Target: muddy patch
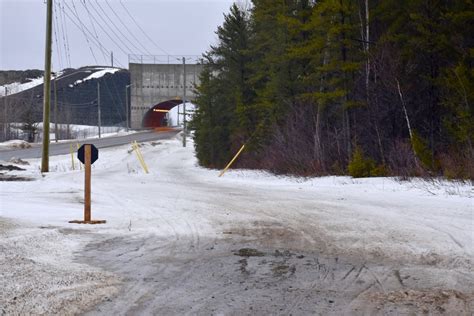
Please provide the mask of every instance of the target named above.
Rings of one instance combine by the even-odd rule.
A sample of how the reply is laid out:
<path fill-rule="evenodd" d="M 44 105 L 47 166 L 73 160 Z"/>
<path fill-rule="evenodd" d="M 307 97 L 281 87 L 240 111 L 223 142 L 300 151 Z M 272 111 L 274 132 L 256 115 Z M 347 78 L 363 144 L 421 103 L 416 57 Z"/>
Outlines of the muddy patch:
<path fill-rule="evenodd" d="M 252 248 L 242 248 L 233 254 L 244 257 L 260 257 L 265 255 L 266 254 L 262 252 Z"/>
<path fill-rule="evenodd" d="M 396 309 L 401 314 L 406 314 L 414 310 L 421 314 L 430 315 L 472 315 L 472 303 L 474 293 L 465 294 L 455 290 L 429 289 L 431 290 L 416 290 L 411 289 L 405 290 L 391 291 L 387 293 L 371 293 L 364 295 L 363 299 L 378 310 L 383 311 Z M 358 309 L 363 312 L 366 308 L 360 305 Z"/>
<path fill-rule="evenodd" d="M 428 312 L 434 314 L 446 314 L 470 315 L 474 296 L 465 293 L 474 285 L 473 280 L 453 271 L 435 271 L 422 275 L 418 272 L 420 267 L 398 267 L 334 256 L 327 256 L 309 249 L 302 251 L 297 249 L 267 247 L 265 243 L 255 242 L 255 236 L 248 235 L 243 237 L 233 233 L 222 235 L 223 239 L 208 239 L 201 236 L 198 244 L 193 236 L 182 235 L 177 239 L 168 239 L 161 237 L 133 238 L 115 237 L 90 244 L 78 260 L 98 266 L 121 276 L 126 282 L 117 297 L 94 308 L 89 314 L 100 315 L 102 311 L 121 314 L 259 314 L 310 315 L 314 314 L 335 315 L 347 314 L 354 315 L 382 315 L 423 314 L 429 302 Z M 435 292 L 459 294 L 446 299 L 435 299 Z M 441 276 L 456 281 L 450 286 L 442 280 Z M 276 244 L 284 244 L 283 240 L 275 240 Z M 403 292 L 412 293 L 404 299 Z M 414 293 L 425 293 L 425 296 L 418 296 Z"/>

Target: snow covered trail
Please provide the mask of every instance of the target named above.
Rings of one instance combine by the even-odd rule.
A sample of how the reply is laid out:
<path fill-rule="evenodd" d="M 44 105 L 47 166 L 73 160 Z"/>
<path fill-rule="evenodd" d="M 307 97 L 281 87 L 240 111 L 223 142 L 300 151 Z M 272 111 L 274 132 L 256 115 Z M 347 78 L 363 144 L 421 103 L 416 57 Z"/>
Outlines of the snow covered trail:
<path fill-rule="evenodd" d="M 54 172 L 41 179 L 34 159 L 28 172 L 39 180 L 30 182 L 1 184 L 2 216 L 11 228 L 7 232 L 11 238 L 19 238 L 18 244 L 28 248 L 28 242 L 18 237 L 27 228 L 29 236 L 54 235 L 56 242 L 51 244 L 38 238 L 39 250 L 33 253 L 17 251 L 7 242 L 0 244 L 13 253 L 21 252 L 31 269 L 37 267 L 39 256 L 51 271 L 60 268 L 50 263 L 57 256 L 64 262 L 71 262 L 72 272 L 88 270 L 93 277 L 87 280 L 72 279 L 70 289 L 84 299 L 75 301 L 66 295 L 30 298 L 29 305 L 38 301 L 45 305 L 63 306 L 65 300 L 69 309 L 60 309 L 64 314 L 86 311 L 90 314 L 319 314 L 391 314 L 418 313 L 471 315 L 474 306 L 473 241 L 473 191 L 471 186 L 450 183 L 396 182 L 390 179 L 356 179 L 333 177 L 304 180 L 274 176 L 254 171 L 231 171 L 221 178 L 217 177 L 218 172 L 197 167 L 192 148 L 181 148 L 179 139 L 142 144 L 142 149 L 152 174 L 144 175 L 132 153 L 125 147 L 103 150 L 93 169 L 93 218 L 108 220 L 107 225 L 88 227 L 70 225 L 66 221 L 81 217 L 82 177 L 81 171 L 69 171 L 67 157 L 53 157 Z M 5 259 L 0 264 L 7 272 L 5 282 L 17 296 L 37 289 L 19 273 L 7 273 L 13 269 Z M 7 311 L 18 311 L 11 295 L 7 292 L 0 301 Z M 94 296 L 82 295 L 78 289 L 86 289 Z M 61 288 L 57 293 L 70 293 Z M 56 250 L 48 254 L 48 246 Z"/>

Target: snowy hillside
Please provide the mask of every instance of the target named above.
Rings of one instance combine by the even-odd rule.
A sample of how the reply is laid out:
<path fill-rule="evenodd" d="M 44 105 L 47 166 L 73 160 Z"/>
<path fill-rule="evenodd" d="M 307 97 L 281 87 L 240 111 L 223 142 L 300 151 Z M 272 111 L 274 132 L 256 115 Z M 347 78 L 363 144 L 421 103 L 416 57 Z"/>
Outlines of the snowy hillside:
<path fill-rule="evenodd" d="M 32 88 L 37 86 L 43 84 L 44 78 L 42 77 L 38 77 L 40 78 L 33 78 L 29 79 L 29 82 L 24 83 L 16 82 L 0 86 L 0 96 L 5 96 L 5 94 L 10 95 L 18 93 Z"/>
<path fill-rule="evenodd" d="M 97 122 L 96 116 L 97 110 L 97 80 L 100 84 L 102 124 L 110 125 L 122 124 L 126 121 L 125 104 L 125 88 L 130 82 L 130 76 L 127 70 L 118 68 L 99 66 L 88 66 L 75 69 L 68 69 L 57 74 L 57 80 L 53 81 L 52 89 L 56 86 L 56 96 L 58 107 L 58 121 L 63 124 L 91 125 Z M 12 73 L 0 70 L 0 76 L 6 84 L 0 87 L 0 95 L 4 96 L 7 87 L 7 102 L 9 109 L 8 115 L 11 122 L 23 122 L 26 116 L 29 120 L 42 121 L 43 92 L 43 76 L 32 79 L 25 79 L 26 75 L 39 73 L 36 71 L 28 71 Z M 13 77 L 17 81 L 11 82 Z"/>
<path fill-rule="evenodd" d="M 15 82 L 8 84 L 0 86 L 0 96 L 5 96 L 6 91 L 7 95 L 11 95 L 19 93 L 23 91 L 28 90 L 43 84 L 44 80 L 44 79 L 43 75 L 42 77 L 32 78 L 27 79 L 27 82 Z M 58 80 L 60 79 L 63 74 L 63 72 L 60 72 L 52 74 L 52 80 L 58 78 Z"/>
<path fill-rule="evenodd" d="M 12 95 L 35 87 L 43 84 L 44 80 L 44 77 L 38 77 L 36 78 L 30 78 L 26 80 L 28 82 L 15 82 L 3 85 L 0 85 L 0 96 L 4 96 L 6 90 L 8 95 Z M 77 85 L 86 81 L 93 79 L 97 79 L 102 77 L 107 74 L 113 74 L 121 70 L 121 68 L 105 67 L 85 67 L 85 69 L 79 69 L 78 72 L 83 72 L 90 75 L 82 79 L 76 80 L 72 86 Z M 58 78 L 58 81 L 67 77 L 74 74 L 74 72 L 70 72 L 66 74 L 63 72 L 59 72 L 52 75 L 52 79 Z"/>
<path fill-rule="evenodd" d="M 122 70 L 118 68 L 95 68 L 96 71 L 92 73 L 92 74 L 81 80 L 78 80 L 74 82 L 74 85 L 77 85 L 89 80 L 93 79 L 97 79 L 102 77 L 107 74 L 112 74 L 120 70 Z"/>

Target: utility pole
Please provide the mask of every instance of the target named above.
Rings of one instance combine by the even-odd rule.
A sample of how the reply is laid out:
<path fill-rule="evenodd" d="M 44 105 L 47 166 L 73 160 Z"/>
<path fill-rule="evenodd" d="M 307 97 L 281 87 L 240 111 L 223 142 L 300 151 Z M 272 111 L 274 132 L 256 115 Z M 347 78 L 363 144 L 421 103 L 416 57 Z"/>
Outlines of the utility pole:
<path fill-rule="evenodd" d="M 98 137 L 101 138 L 101 112 L 100 95 L 100 84 L 98 80 L 97 83 L 97 93 L 98 111 Z"/>
<path fill-rule="evenodd" d="M 51 64 L 52 42 L 52 8 L 53 0 L 47 0 L 47 11 L 46 32 L 45 55 L 44 85 L 43 100 L 43 140 L 42 155 L 41 172 L 49 172 L 49 144 L 50 140 L 49 136 L 50 122 L 50 100 L 51 88 L 50 90 L 51 82 Z"/>
<path fill-rule="evenodd" d="M 183 93 L 183 147 L 186 147 L 186 137 L 187 129 L 186 122 L 187 124 L 186 115 L 186 60 L 184 56 L 183 59 L 183 88 L 184 86 Z"/>
<path fill-rule="evenodd" d="M 8 105 L 7 101 L 8 89 L 9 88 L 5 87 L 4 106 L 4 133 L 5 141 L 7 140 L 8 128 L 9 123 L 8 120 Z"/>
<path fill-rule="evenodd" d="M 113 51 L 111 51 L 111 66 L 113 67 L 114 66 Z"/>
<path fill-rule="evenodd" d="M 55 141 L 57 144 L 59 135 L 58 130 L 58 118 L 57 113 L 58 115 L 57 108 L 57 88 L 56 84 L 57 78 L 57 73 L 56 75 L 53 82 L 54 96 L 54 112 L 55 130 Z"/>
<path fill-rule="evenodd" d="M 179 121 L 180 113 L 180 106 L 178 103 L 178 105 L 177 108 L 178 106 L 177 113 L 177 124 L 175 124 L 179 127 L 180 122 L 179 124 L 180 119 Z"/>
<path fill-rule="evenodd" d="M 128 133 L 130 126 L 130 106 L 128 92 L 129 87 L 131 92 L 131 88 L 132 84 L 128 84 L 130 85 L 126 85 L 125 90 L 125 95 L 126 101 L 125 99 L 126 109 L 126 129 Z M 131 93 L 130 94 L 131 96 Z"/>

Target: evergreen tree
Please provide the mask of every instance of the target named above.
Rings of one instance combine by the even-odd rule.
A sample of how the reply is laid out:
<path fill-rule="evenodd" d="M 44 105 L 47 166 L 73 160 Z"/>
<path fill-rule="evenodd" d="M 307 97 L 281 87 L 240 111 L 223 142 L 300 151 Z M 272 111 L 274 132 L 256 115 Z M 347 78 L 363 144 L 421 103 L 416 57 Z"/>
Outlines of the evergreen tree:
<path fill-rule="evenodd" d="M 362 55 L 360 42 L 353 39 L 358 38 L 359 28 L 356 18 L 356 2 L 348 0 L 325 0 L 317 3 L 313 11 L 310 27 L 313 39 L 310 43 L 310 50 L 320 53 L 313 54 L 313 64 L 315 68 L 309 78 L 310 82 L 314 87 L 310 94 L 318 106 L 318 113 L 326 118 L 326 126 L 331 126 L 335 132 L 331 137 L 331 143 L 336 144 L 337 155 L 340 164 L 347 164 L 351 154 L 351 149 L 354 135 L 352 135 L 351 108 L 360 105 L 353 91 L 356 77 L 361 67 Z"/>
<path fill-rule="evenodd" d="M 217 32 L 219 43 L 211 48 L 204 56 L 205 60 L 205 70 L 201 76 L 201 86 L 197 88 L 198 96 L 196 102 L 198 109 L 196 116 L 192 125 L 196 130 L 195 144 L 198 158 L 202 165 L 212 167 L 222 167 L 231 156 L 234 148 L 240 146 L 248 127 L 248 120 L 252 119 L 246 107 L 252 96 L 252 91 L 247 83 L 249 75 L 248 64 L 249 27 L 247 14 L 241 10 L 234 4 L 231 8 L 229 14 L 225 15 L 224 24 L 218 28 Z"/>
<path fill-rule="evenodd" d="M 391 173 L 407 175 L 421 174 L 427 170 L 432 174 L 474 178 L 474 119 L 473 26 L 474 10 L 472 1 L 422 0 L 317 0 L 253 0 L 251 12 L 244 12 L 234 5 L 217 31 L 220 43 L 204 55 L 206 62 L 198 97 L 199 107 L 195 121 L 197 155 L 201 164 L 214 167 L 221 167 L 245 141 L 250 143 L 238 166 L 265 168 L 279 173 L 308 174 L 346 173 L 349 160 L 352 172 L 364 151 L 364 161 L 370 161 L 370 175 Z M 359 152 L 352 152 L 355 144 Z"/>

